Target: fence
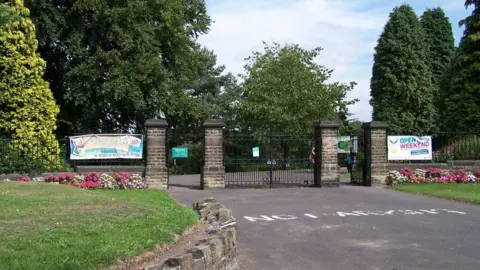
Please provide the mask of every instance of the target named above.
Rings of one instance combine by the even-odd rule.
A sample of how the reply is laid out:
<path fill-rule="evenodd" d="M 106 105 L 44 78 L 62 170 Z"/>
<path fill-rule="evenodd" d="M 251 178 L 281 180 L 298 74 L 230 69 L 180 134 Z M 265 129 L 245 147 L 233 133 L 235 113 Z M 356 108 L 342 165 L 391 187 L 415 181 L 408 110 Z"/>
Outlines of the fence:
<path fill-rule="evenodd" d="M 0 138 L 0 174 L 10 174 L 14 173 L 23 174 L 38 174 L 46 172 L 55 172 L 74 171 L 77 166 L 145 166 L 146 143 L 144 143 L 143 155 L 142 159 L 105 159 L 83 160 L 70 160 L 70 142 L 69 138 L 55 139 L 51 140 L 37 139 L 22 139 Z"/>
<path fill-rule="evenodd" d="M 480 134 L 476 133 L 438 133 L 424 136 L 432 136 L 432 143 L 431 147 L 432 153 L 432 160 L 403 160 L 395 161 L 391 160 L 388 162 L 392 164 L 399 163 L 408 163 L 412 164 L 419 163 L 445 163 L 449 161 L 455 161 L 462 160 L 467 161 L 480 160 Z M 390 136 L 397 134 L 388 134 Z"/>

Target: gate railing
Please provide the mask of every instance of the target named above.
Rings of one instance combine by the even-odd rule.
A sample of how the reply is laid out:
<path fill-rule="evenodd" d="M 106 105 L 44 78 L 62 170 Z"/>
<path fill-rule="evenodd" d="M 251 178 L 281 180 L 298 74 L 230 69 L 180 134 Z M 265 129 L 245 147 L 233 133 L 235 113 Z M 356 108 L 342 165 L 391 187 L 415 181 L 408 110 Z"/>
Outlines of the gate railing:
<path fill-rule="evenodd" d="M 314 144 L 313 135 L 282 135 L 268 134 L 264 136 L 235 135 L 224 137 L 224 163 L 226 175 L 225 182 L 226 187 L 266 187 L 289 186 L 307 186 L 313 184 L 313 167 L 309 162 L 309 155 Z"/>

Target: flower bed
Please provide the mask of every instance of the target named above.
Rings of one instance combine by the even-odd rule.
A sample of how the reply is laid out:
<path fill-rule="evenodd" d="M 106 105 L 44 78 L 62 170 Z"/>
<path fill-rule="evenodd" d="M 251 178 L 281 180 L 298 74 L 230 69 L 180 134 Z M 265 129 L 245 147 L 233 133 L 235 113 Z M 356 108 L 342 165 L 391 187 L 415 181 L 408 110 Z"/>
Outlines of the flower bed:
<path fill-rule="evenodd" d="M 131 174 L 127 172 L 121 172 L 113 175 L 105 173 L 90 172 L 84 175 L 80 175 L 68 173 L 57 174 L 51 174 L 44 177 L 39 177 L 31 178 L 31 177 L 22 175 L 17 178 L 16 181 L 27 182 L 44 182 L 49 183 L 64 184 L 82 188 L 85 189 L 143 189 L 149 187 L 144 178 L 137 174 Z M 12 180 L 3 180 L 7 182 Z"/>
<path fill-rule="evenodd" d="M 389 174 L 386 178 L 386 185 L 395 185 L 409 183 L 473 183 L 477 183 L 480 179 L 480 171 L 470 172 L 472 171 L 458 170 L 452 171 L 444 170 L 436 168 L 430 168 L 426 170 L 418 169 L 413 170 L 407 167 L 399 171 L 395 170 L 389 172 Z"/>

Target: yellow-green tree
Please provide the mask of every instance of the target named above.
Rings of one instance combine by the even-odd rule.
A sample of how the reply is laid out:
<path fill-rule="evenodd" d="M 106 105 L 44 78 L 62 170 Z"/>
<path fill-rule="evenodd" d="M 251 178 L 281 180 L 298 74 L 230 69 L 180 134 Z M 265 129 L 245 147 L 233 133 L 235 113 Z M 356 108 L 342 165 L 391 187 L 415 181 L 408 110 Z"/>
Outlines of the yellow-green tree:
<path fill-rule="evenodd" d="M 35 27 L 29 16 L 29 10 L 24 7 L 23 0 L 13 0 L 0 4 L 1 8 L 9 7 L 15 18 L 0 26 L 0 135 L 12 138 L 9 148 L 24 157 L 37 162 L 41 161 L 49 169 L 59 165 L 59 146 L 54 134 L 56 127 L 56 117 L 59 111 L 49 87 L 48 83 L 44 81 L 42 77 L 45 67 L 45 63 L 36 52 L 38 44 L 35 35 Z"/>

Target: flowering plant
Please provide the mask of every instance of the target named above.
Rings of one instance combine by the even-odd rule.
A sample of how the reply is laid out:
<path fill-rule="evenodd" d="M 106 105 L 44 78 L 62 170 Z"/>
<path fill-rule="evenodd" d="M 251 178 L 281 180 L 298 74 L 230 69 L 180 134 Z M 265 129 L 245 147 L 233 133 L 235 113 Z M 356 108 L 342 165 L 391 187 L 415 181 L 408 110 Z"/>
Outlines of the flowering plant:
<path fill-rule="evenodd" d="M 100 180 L 101 176 L 101 174 L 97 172 L 90 172 L 85 175 L 85 181 L 98 182 Z"/>
<path fill-rule="evenodd" d="M 24 182 L 28 182 L 32 180 L 31 179 L 29 176 L 24 176 L 22 175 L 18 177 L 17 180 L 18 181 Z"/>
<path fill-rule="evenodd" d="M 61 181 L 60 180 L 58 176 L 53 174 L 50 174 L 48 175 L 44 178 L 45 182 L 52 182 L 56 183 Z"/>
<path fill-rule="evenodd" d="M 476 183 L 480 179 L 477 175 L 478 171 L 474 173 L 468 171 L 462 170 L 458 170 L 450 172 L 436 168 L 430 168 L 426 170 L 417 169 L 414 171 L 409 168 L 405 168 L 399 171 L 394 170 L 389 172 L 389 174 L 386 178 L 386 185 L 394 185 L 406 183 L 472 183 Z"/>
<path fill-rule="evenodd" d="M 120 172 L 113 175 L 105 173 L 101 174 L 97 172 L 90 172 L 84 175 L 76 175 L 69 173 L 63 173 L 58 175 L 50 174 L 43 178 L 41 177 L 33 178 L 33 181 L 38 182 L 48 182 L 60 184 L 65 184 L 78 187 L 85 189 L 143 189 L 148 188 L 148 185 L 142 177 L 138 174 L 131 174 L 127 172 Z M 32 181 L 32 179 L 28 176 L 19 176 L 16 181 Z M 9 181 L 8 179 L 3 181 Z"/>

